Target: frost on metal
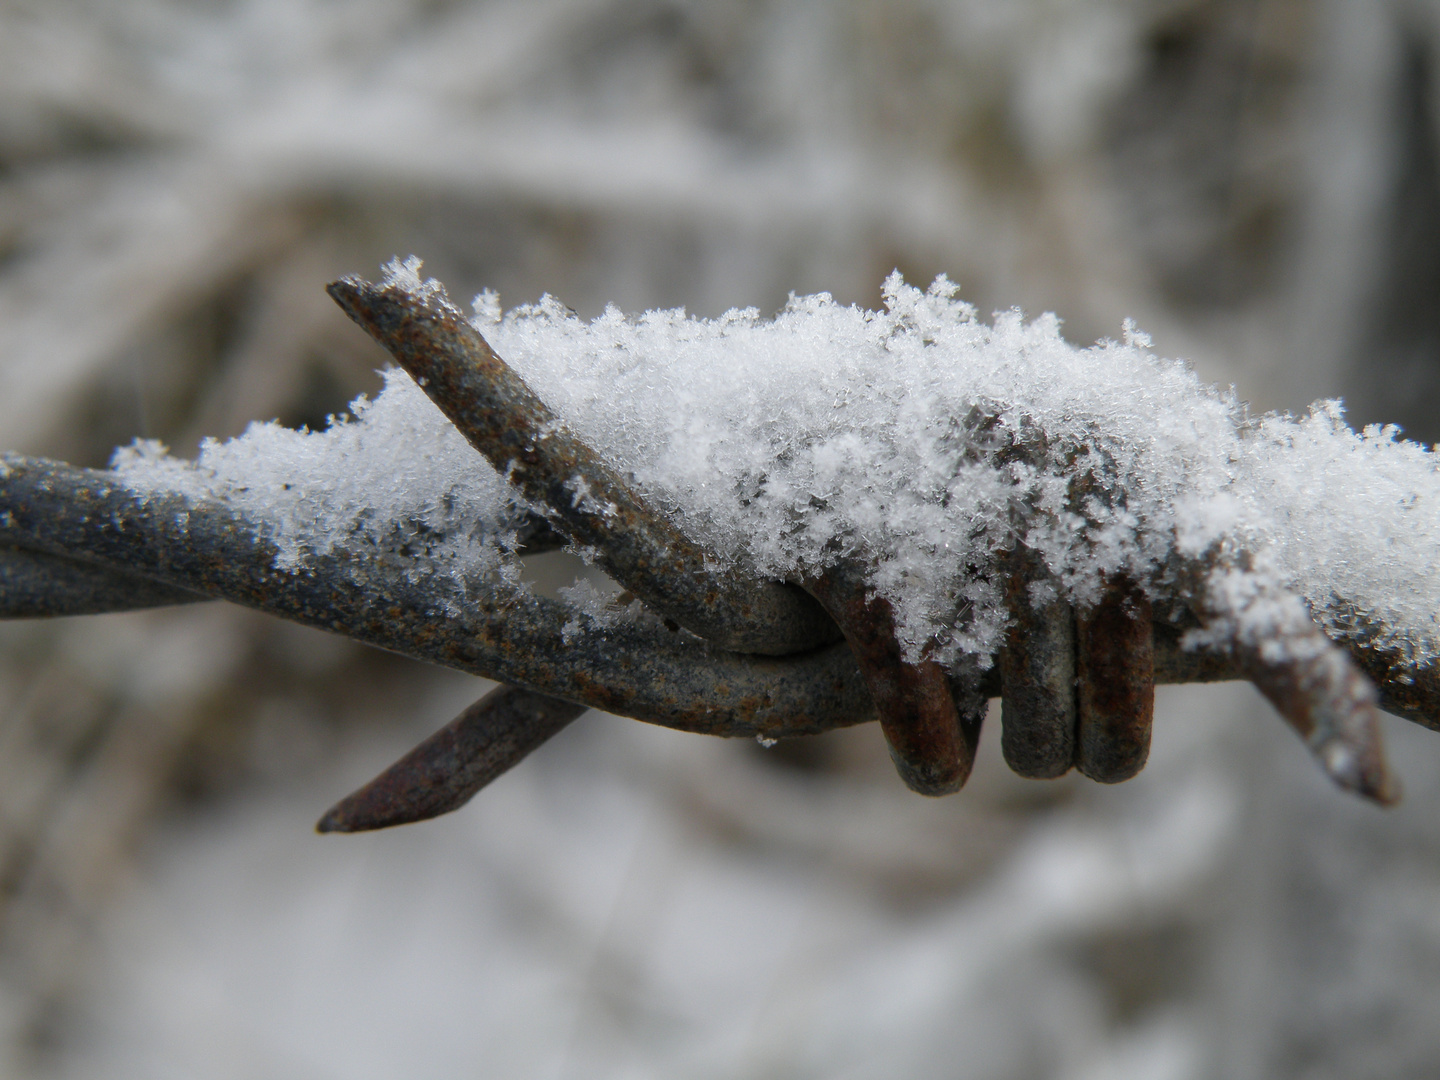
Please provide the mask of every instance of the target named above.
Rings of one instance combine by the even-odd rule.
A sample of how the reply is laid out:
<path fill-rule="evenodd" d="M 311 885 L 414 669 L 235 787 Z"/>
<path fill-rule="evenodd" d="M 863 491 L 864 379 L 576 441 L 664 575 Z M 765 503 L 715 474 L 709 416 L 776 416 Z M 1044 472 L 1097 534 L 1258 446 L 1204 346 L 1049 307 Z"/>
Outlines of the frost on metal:
<path fill-rule="evenodd" d="M 263 525 L 278 549 L 277 565 L 288 570 L 305 566 L 306 557 L 344 549 L 394 554 L 428 564 L 439 564 L 466 576 L 510 573 L 508 561 L 525 509 L 506 485 L 402 371 L 384 371 L 385 386 L 372 402 L 363 396 L 351 403 L 349 415 L 332 417 L 326 431 L 293 430 L 272 422 L 253 422 L 241 436 L 227 441 L 205 440 L 195 462 L 175 458 L 156 440 L 140 440 L 115 452 L 111 467 L 124 483 L 139 492 L 215 499 Z"/>
<path fill-rule="evenodd" d="M 840 306 L 825 295 L 795 298 L 772 320 L 746 309 L 706 321 L 668 310 L 630 318 L 613 309 L 587 324 L 549 298 L 478 325 L 495 348 L 580 435 L 630 474 L 688 530 L 726 558 L 782 580 L 802 578 L 853 555 L 869 564 L 872 587 L 894 605 L 909 655 L 988 658 L 1000 646 L 1006 619 L 999 559 L 1018 542 L 1041 555 L 1050 578 L 1031 584 L 1035 594 L 1054 588 L 1080 607 L 1095 602 L 1106 578 L 1127 575 L 1163 602 L 1183 559 L 1226 550 L 1251 553 L 1251 569 L 1300 594 L 1336 635 L 1383 626 L 1384 642 L 1417 663 L 1437 656 L 1440 579 L 1430 568 L 1440 540 L 1440 480 L 1433 451 L 1399 439 L 1395 429 L 1349 430 L 1335 401 L 1320 403 L 1306 417 L 1250 416 L 1232 392 L 1206 386 L 1183 363 L 1154 354 L 1146 337 L 1127 326 L 1124 338 L 1080 349 L 1064 341 L 1054 315 L 1027 322 L 1014 310 L 983 322 L 943 276 L 922 292 L 894 275 L 885 283 L 882 311 Z"/>
<path fill-rule="evenodd" d="M 802 580 L 850 558 L 865 564 L 871 589 L 892 603 L 907 656 L 986 666 L 1002 643 L 1007 619 L 1000 559 L 1019 542 L 1041 557 L 1046 573 L 1028 586 L 1037 602 L 1053 592 L 1082 607 L 1096 602 L 1105 580 L 1124 575 L 1164 604 L 1186 562 L 1210 552 L 1246 552 L 1247 570 L 1302 596 L 1333 637 L 1363 633 L 1417 665 L 1440 654 L 1440 578 L 1430 567 L 1440 541 L 1440 480 L 1433 451 L 1400 439 L 1394 428 L 1350 431 L 1336 402 L 1320 402 L 1307 416 L 1250 416 L 1232 392 L 1206 386 L 1182 362 L 1164 358 L 1128 323 L 1123 338 L 1080 349 L 1064 341 L 1058 319 L 1002 312 L 986 323 L 943 276 L 924 291 L 889 277 L 881 311 L 838 305 L 825 294 L 795 298 L 772 320 L 749 308 L 702 320 L 677 309 L 628 316 L 612 308 L 588 323 L 549 297 L 502 314 L 493 293 L 477 298 L 474 325 L 569 428 L 631 479 L 650 501 L 727 564 L 770 579 Z M 387 372 L 384 391 L 323 432 L 297 432 L 262 423 L 227 443 L 207 442 L 193 466 L 142 444 L 118 452 L 114 466 L 131 486 L 222 497 L 271 524 L 286 561 L 339 544 L 418 544 L 464 569 L 502 555 L 517 507 L 504 482 L 402 373 Z M 414 259 L 389 266 L 389 281 L 428 301 L 444 295 Z M 1253 603 L 1213 613 L 1244 620 L 1271 617 Z"/>

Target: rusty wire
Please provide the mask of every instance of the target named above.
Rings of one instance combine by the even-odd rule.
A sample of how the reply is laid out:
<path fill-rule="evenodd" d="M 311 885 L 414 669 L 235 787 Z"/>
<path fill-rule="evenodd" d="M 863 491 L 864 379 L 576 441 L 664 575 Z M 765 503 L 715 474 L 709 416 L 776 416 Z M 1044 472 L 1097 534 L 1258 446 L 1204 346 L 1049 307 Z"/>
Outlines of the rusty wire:
<path fill-rule="evenodd" d="M 313 552 L 299 570 L 280 569 L 265 525 L 218 501 L 168 494 L 141 497 L 114 474 L 10 454 L 0 456 L 0 618 L 54 616 L 223 599 L 505 684 L 322 818 L 324 831 L 362 831 L 432 817 L 458 807 L 590 707 L 691 732 L 767 739 L 813 734 L 878 718 L 900 776 L 915 790 L 932 796 L 957 790 L 969 776 L 988 698 L 1002 697 L 1002 750 L 1019 775 L 1051 779 L 1073 768 L 1102 783 L 1120 782 L 1140 772 L 1148 753 L 1156 684 L 1249 679 L 1266 695 L 1339 785 L 1384 804 L 1397 796 L 1380 744 L 1377 707 L 1440 731 L 1440 671 L 1413 667 L 1362 634 L 1337 644 L 1312 620 L 1278 627 L 1263 641 L 1236 634 L 1194 649 L 1182 647 L 1182 634 L 1217 618 L 1205 584 L 1223 558 L 1214 552 L 1174 568 L 1167 604 L 1154 607 L 1136 582 L 1113 578 L 1096 603 L 1078 611 L 1060 598 L 1037 603 L 1029 585 L 1045 572 L 1039 557 L 1017 543 L 1004 566 L 1010 630 L 993 668 L 962 678 L 929 658 L 906 659 L 888 603 L 870 590 L 860 555 L 794 583 L 756 580 L 725 564 L 650 506 L 619 473 L 561 423 L 441 293 L 420 294 L 351 277 L 328 290 L 353 319 L 384 344 L 458 429 L 540 512 L 520 529 L 525 552 L 569 543 L 595 550 L 605 569 L 643 603 L 650 617 L 605 624 L 497 579 L 466 581 L 395 553 Z"/>
<path fill-rule="evenodd" d="M 352 276 L 330 284 L 329 293 L 349 316 L 386 347 L 472 445 L 533 502 L 544 507 L 556 526 L 578 544 L 595 549 L 609 574 L 656 611 L 723 647 L 743 652 L 780 655 L 808 650 L 839 639 L 833 623 L 800 591 L 780 583 L 749 579 L 734 571 L 722 577 L 706 568 L 721 561 L 684 535 L 672 522 L 654 512 L 621 476 L 573 433 L 493 351 L 460 311 L 438 296 L 422 301 L 394 285 L 378 286 Z"/>

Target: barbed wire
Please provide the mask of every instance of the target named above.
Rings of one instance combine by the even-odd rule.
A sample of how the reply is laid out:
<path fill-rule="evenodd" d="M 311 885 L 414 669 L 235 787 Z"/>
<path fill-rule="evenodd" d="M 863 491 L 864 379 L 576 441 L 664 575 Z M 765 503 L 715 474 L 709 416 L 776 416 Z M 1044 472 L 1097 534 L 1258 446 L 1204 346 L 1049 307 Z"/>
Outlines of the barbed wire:
<path fill-rule="evenodd" d="M 857 556 L 792 583 L 749 579 L 683 533 L 550 411 L 444 296 L 349 277 L 328 287 L 340 306 L 386 348 L 468 440 L 544 515 L 526 518 L 516 540 L 522 555 L 570 544 L 594 550 L 602 567 L 645 611 L 640 619 L 600 620 L 483 571 L 463 576 L 400 551 L 312 551 L 298 568 L 283 567 L 266 524 L 215 498 L 135 491 L 118 474 L 13 454 L 0 455 L 0 618 L 76 615 L 221 599 L 504 684 L 320 819 L 321 831 L 359 831 L 430 818 L 455 809 L 590 707 L 698 734 L 779 739 L 878 720 L 901 778 L 915 791 L 935 796 L 961 788 L 971 769 L 988 698 L 1002 698 L 1002 750 L 1009 766 L 1023 776 L 1050 779 L 1073 768 L 1102 783 L 1122 782 L 1139 772 L 1148 756 L 1156 684 L 1248 679 L 1262 691 L 1339 785 L 1383 804 L 1399 796 L 1381 748 L 1378 707 L 1440 731 L 1440 672 L 1406 662 L 1375 629 L 1335 642 L 1307 615 L 1216 635 L 1221 605 L 1210 593 L 1217 572 L 1246 570 L 1244 553 L 1217 551 L 1179 562 L 1165 603 L 1153 603 L 1133 580 L 1110 578 L 1098 603 L 1079 610 L 1060 598 L 1037 603 L 1027 585 L 1045 573 L 1040 559 L 1017 542 L 1005 565 L 1009 636 L 990 670 L 959 674 L 930 659 L 907 659 L 888 600 L 873 593 Z M 1298 599 L 1271 585 L 1243 602 L 1302 612 Z M 1203 645 L 1182 640 L 1202 625 L 1211 631 Z M 575 498 L 577 476 L 589 497 Z"/>

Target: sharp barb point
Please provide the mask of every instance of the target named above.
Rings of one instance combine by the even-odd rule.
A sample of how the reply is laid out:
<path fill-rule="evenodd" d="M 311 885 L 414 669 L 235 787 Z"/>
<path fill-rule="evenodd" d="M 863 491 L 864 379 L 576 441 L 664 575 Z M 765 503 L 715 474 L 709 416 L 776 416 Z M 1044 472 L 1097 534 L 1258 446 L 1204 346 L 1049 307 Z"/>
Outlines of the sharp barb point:
<path fill-rule="evenodd" d="M 485 786 L 508 771 L 585 711 L 586 707 L 514 687 L 498 687 L 360 789 L 340 801 L 321 818 L 316 829 L 322 833 L 371 831 L 434 818 L 461 808 Z"/>
<path fill-rule="evenodd" d="M 748 579 L 733 572 L 718 574 L 709 569 L 724 562 L 683 534 L 672 521 L 655 511 L 598 453 L 569 431 L 514 370 L 503 361 L 462 314 L 439 295 L 414 295 L 395 285 L 376 285 L 353 278 L 331 284 L 329 292 L 351 317 L 385 347 L 464 436 L 531 501 L 553 510 L 561 530 L 577 542 L 598 550 L 609 573 L 654 610 L 727 649 L 775 655 L 806 651 L 840 639 L 839 631 L 805 593 L 782 583 Z M 589 496 L 576 498 L 577 477 Z"/>

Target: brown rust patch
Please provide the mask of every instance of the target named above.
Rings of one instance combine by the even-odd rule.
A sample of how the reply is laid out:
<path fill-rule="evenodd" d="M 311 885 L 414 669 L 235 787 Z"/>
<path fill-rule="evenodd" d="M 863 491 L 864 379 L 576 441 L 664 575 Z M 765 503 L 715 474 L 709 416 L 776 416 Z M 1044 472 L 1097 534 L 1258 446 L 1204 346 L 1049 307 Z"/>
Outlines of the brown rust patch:
<path fill-rule="evenodd" d="M 1137 585 L 1122 577 L 1109 583 L 1098 605 L 1076 615 L 1078 731 L 1076 765 L 1080 772 L 1100 783 L 1115 783 L 1134 777 L 1143 767 L 1148 756 L 1154 709 L 1154 656 L 1151 605 Z"/>
<path fill-rule="evenodd" d="M 856 566 L 839 566 L 805 584 L 840 626 L 868 686 L 896 769 L 910 788 L 924 795 L 946 795 L 962 788 L 972 768 L 978 729 L 972 734 L 961 722 L 944 668 L 932 661 L 908 662 L 896 637 L 893 612 L 888 600 L 867 594 L 861 573 Z"/>

